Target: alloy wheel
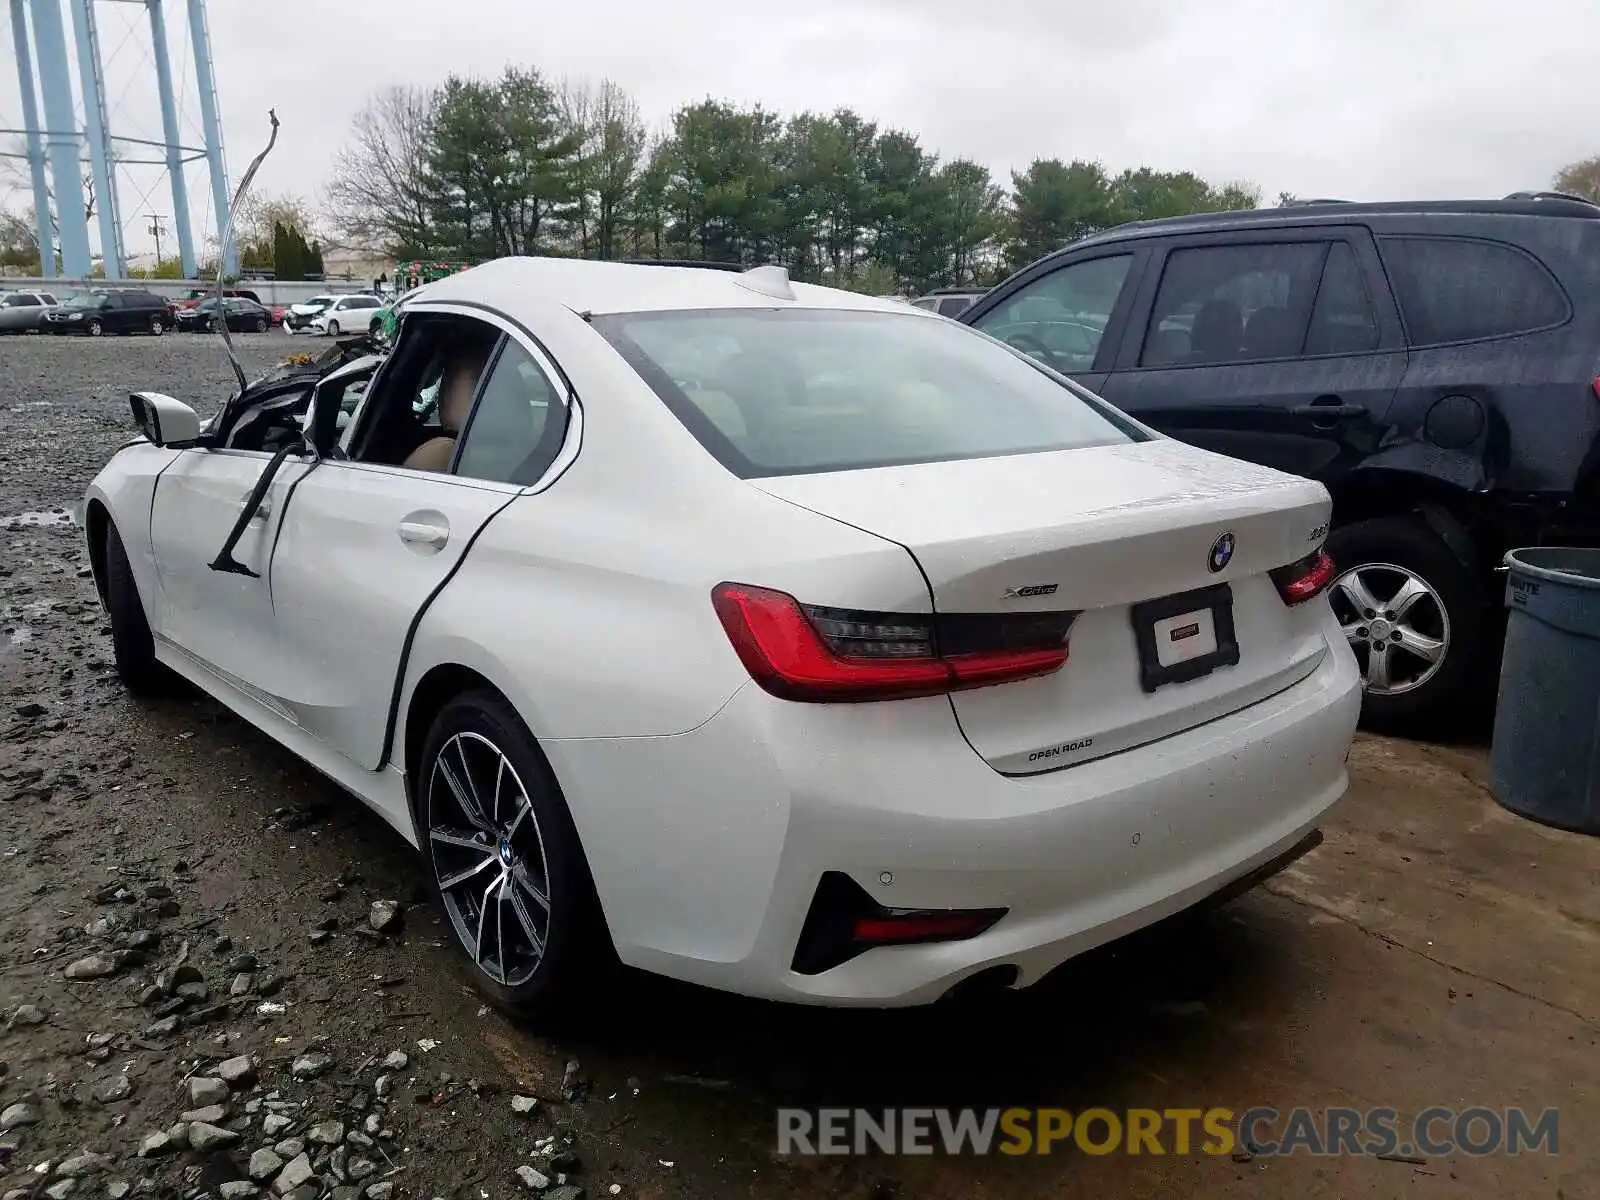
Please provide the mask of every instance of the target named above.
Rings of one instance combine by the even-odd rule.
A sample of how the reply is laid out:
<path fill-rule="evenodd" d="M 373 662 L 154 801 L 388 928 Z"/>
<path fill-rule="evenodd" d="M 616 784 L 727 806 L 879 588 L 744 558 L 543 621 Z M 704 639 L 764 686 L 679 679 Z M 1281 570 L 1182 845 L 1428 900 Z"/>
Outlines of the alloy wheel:
<path fill-rule="evenodd" d="M 1333 582 L 1329 599 L 1363 671 L 1365 692 L 1377 695 L 1399 695 L 1422 686 L 1438 672 L 1449 652 L 1451 637 L 1450 619 L 1438 592 L 1414 572 L 1391 563 L 1371 562 L 1347 570 Z"/>
<path fill-rule="evenodd" d="M 549 871 L 543 836 L 526 787 L 508 757 L 491 740 L 473 731 L 453 735 L 436 754 L 427 787 L 429 849 L 440 896 L 460 942 L 491 982 L 513 989 L 527 982 L 541 966 L 548 943 L 552 912 Z"/>

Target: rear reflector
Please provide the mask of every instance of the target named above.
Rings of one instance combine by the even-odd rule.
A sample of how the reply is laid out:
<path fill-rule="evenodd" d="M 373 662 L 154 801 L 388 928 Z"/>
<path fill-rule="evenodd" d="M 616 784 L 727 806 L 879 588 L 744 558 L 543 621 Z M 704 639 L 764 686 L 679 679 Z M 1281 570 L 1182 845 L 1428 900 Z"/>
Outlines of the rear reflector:
<path fill-rule="evenodd" d="M 919 944 L 963 940 L 979 935 L 994 926 L 1008 911 L 1003 908 L 957 910 L 941 909 L 889 909 L 876 902 L 860 885 L 843 872 L 827 871 L 821 878 L 796 946 L 791 969 L 802 975 L 816 975 L 850 960 L 876 946 Z"/>
<path fill-rule="evenodd" d="M 1325 551 L 1319 550 L 1313 554 L 1288 566 L 1274 569 L 1270 574 L 1285 603 L 1292 606 L 1311 600 L 1325 592 L 1335 578 L 1336 568 L 1332 559 Z"/>
<path fill-rule="evenodd" d="M 786 699 L 813 702 L 851 702 L 927 696 L 1054 673 L 1068 660 L 1067 637 L 1076 613 L 1010 614 L 892 614 L 803 605 L 787 593 L 741 584 L 721 583 L 711 592 L 714 608 L 735 651 L 754 680 L 769 693 Z"/>

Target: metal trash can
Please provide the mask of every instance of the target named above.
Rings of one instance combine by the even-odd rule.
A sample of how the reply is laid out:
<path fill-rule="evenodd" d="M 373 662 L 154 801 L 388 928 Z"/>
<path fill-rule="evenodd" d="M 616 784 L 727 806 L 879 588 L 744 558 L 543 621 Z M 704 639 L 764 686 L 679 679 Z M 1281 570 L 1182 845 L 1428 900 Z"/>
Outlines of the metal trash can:
<path fill-rule="evenodd" d="M 1506 555 L 1508 623 L 1495 716 L 1491 756 L 1491 791 L 1502 807 L 1542 823 L 1579 832 L 1600 834 L 1600 549 L 1537 547 L 1512 550 Z"/>

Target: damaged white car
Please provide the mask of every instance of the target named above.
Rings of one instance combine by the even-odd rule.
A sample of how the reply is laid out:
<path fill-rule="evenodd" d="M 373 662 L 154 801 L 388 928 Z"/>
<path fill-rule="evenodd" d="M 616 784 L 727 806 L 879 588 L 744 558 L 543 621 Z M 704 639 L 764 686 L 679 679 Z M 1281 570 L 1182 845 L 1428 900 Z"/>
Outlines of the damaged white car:
<path fill-rule="evenodd" d="M 964 982 L 1027 986 L 1070 956 L 1275 871 L 1316 842 L 1319 819 L 1342 793 L 1360 694 L 1354 659 L 1323 595 L 1333 569 L 1322 549 L 1331 502 L 1321 485 L 1208 453 L 1156 435 L 1027 357 L 973 330 L 895 302 L 791 283 L 776 267 L 737 272 L 565 260 L 502 259 L 428 285 L 411 298 L 389 353 L 354 342 L 243 389 L 205 426 L 185 404 L 150 391 L 131 397 L 142 437 L 121 449 L 88 488 L 85 529 L 123 680 L 144 692 L 175 671 L 364 800 L 420 851 L 451 931 L 487 995 L 518 1012 L 573 996 L 611 960 L 745 994 L 816 1003 L 886 1006 L 929 1002 Z"/>

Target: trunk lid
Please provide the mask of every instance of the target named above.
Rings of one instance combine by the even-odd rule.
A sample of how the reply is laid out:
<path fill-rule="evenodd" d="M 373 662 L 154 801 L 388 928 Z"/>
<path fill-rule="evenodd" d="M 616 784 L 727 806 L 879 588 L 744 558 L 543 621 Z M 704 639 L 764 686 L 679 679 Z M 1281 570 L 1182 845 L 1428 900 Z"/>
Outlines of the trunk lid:
<path fill-rule="evenodd" d="M 1066 667 L 1050 676 L 952 694 L 955 715 L 972 748 L 1003 773 L 1026 774 L 1081 763 L 1173 734 L 1262 700 L 1310 674 L 1328 651 L 1323 624 L 1326 600 L 1288 607 L 1267 573 L 1315 552 L 1325 536 L 1332 502 L 1321 484 L 1161 439 L 1141 443 L 749 481 L 770 494 L 899 543 L 912 552 L 928 581 L 935 610 L 944 614 L 1077 610 Z M 1230 622 L 1238 660 L 1227 662 Z"/>

